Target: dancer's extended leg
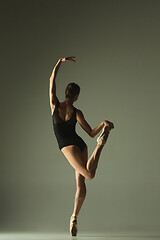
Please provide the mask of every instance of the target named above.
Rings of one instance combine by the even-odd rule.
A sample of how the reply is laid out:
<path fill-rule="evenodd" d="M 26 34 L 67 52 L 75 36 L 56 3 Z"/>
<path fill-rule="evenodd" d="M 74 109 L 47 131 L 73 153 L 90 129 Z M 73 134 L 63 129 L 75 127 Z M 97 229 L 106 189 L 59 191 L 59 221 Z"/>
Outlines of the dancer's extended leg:
<path fill-rule="evenodd" d="M 97 143 L 97 145 L 95 149 L 87 163 L 87 168 L 90 173 L 91 171 L 92 176 L 94 177 L 95 175 L 98 164 L 98 163 L 102 149 L 103 149 L 104 145 Z M 107 132 L 106 130 L 105 137 L 105 142 L 107 141 L 110 131 L 109 127 Z"/>
<path fill-rule="evenodd" d="M 87 166 L 84 164 L 82 155 L 81 151 L 78 147 L 74 145 L 70 145 L 63 148 L 61 150 L 73 168 L 86 178 L 89 179 L 93 179 L 94 177 L 100 155 L 101 152 L 104 146 L 100 144 L 101 140 L 97 145 L 93 153 L 87 163 Z M 107 140 L 109 133 L 109 131 L 105 130 L 104 132 L 104 136 L 105 140 Z M 103 140 L 102 140 L 102 144 L 103 144 Z M 101 137 L 100 140 L 102 139 Z"/>
<path fill-rule="evenodd" d="M 97 169 L 98 163 L 102 149 L 103 149 L 103 146 L 101 146 L 97 144 L 96 148 L 95 149 L 87 163 L 87 166 L 88 172 L 89 170 L 94 178 L 96 170 Z"/>

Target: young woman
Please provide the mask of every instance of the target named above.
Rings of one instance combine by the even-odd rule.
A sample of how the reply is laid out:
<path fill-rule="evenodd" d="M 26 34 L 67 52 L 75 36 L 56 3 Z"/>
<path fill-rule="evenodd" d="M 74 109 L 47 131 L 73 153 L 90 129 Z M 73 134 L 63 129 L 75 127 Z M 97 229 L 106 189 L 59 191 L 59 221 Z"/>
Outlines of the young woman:
<path fill-rule="evenodd" d="M 54 68 L 52 73 L 50 77 L 50 89 L 49 87 L 50 104 L 52 115 L 53 124 L 55 136 L 56 136 L 59 148 L 71 165 L 75 170 L 76 183 L 77 189 L 75 196 L 74 207 L 73 213 L 70 219 L 70 233 L 73 237 L 77 235 L 77 217 L 82 205 L 86 195 L 86 191 L 85 178 L 90 179 L 94 178 L 100 155 L 101 152 L 105 144 L 109 134 L 114 125 L 110 122 L 106 120 L 102 121 L 98 126 L 93 129 L 91 127 L 85 119 L 82 111 L 74 107 L 73 103 L 78 99 L 80 91 L 80 87 L 74 83 L 69 83 L 66 88 L 65 93 L 65 102 L 59 102 L 56 93 L 56 84 L 55 80 L 56 78 L 57 72 L 62 62 L 69 61 L 75 62 L 74 57 L 66 57 L 64 58 L 60 58 Z M 101 135 L 97 139 L 97 145 L 90 158 L 88 160 L 88 151 L 86 143 L 83 140 L 75 131 L 75 127 L 77 120 L 81 127 L 87 132 L 89 136 L 93 138 L 102 130 Z"/>

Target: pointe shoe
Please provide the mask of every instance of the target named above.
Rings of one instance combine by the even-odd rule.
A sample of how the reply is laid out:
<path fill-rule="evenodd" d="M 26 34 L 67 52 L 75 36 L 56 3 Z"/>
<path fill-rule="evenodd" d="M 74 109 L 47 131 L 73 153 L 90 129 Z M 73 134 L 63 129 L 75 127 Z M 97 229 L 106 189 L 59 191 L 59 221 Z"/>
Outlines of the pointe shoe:
<path fill-rule="evenodd" d="M 108 126 L 110 130 L 114 128 L 114 124 L 111 122 L 107 120 L 106 121 L 108 124 Z"/>
<path fill-rule="evenodd" d="M 98 145 L 105 145 L 108 135 L 110 131 L 110 128 L 106 125 L 105 127 L 104 125 L 102 132 L 98 138 L 97 137 L 97 141 Z"/>
<path fill-rule="evenodd" d="M 71 216 L 70 221 L 70 232 L 71 236 L 76 236 L 77 234 L 77 217 L 75 216 Z"/>

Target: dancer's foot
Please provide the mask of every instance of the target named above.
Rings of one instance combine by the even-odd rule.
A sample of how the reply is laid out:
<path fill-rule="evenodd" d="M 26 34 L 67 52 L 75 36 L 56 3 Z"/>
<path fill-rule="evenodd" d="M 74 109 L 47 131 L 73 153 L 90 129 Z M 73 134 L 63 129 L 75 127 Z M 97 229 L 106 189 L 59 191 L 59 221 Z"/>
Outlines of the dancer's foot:
<path fill-rule="evenodd" d="M 71 216 L 70 221 L 70 232 L 71 236 L 76 236 L 77 234 L 77 217 L 75 216 Z"/>
<path fill-rule="evenodd" d="M 108 137 L 108 135 L 110 131 L 111 130 L 109 126 L 107 126 L 107 125 L 103 127 L 102 132 L 98 138 L 97 137 L 97 141 L 98 145 L 105 145 L 106 141 Z"/>
<path fill-rule="evenodd" d="M 110 130 L 114 128 L 114 124 L 111 122 L 107 120 L 106 119 L 106 123 L 108 123 L 108 126 Z"/>

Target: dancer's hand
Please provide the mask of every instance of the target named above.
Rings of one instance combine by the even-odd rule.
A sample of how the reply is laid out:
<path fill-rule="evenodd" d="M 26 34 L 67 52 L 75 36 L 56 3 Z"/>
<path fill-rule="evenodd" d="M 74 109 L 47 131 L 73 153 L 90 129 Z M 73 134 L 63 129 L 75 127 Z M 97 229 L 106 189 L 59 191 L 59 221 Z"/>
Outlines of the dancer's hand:
<path fill-rule="evenodd" d="M 67 61 L 71 61 L 76 62 L 73 58 L 75 58 L 73 55 L 72 57 L 68 57 L 60 58 L 61 62 Z"/>
<path fill-rule="evenodd" d="M 111 122 L 107 120 L 104 120 L 103 122 L 104 126 L 108 126 L 111 130 L 112 129 L 114 128 L 114 124 Z"/>

